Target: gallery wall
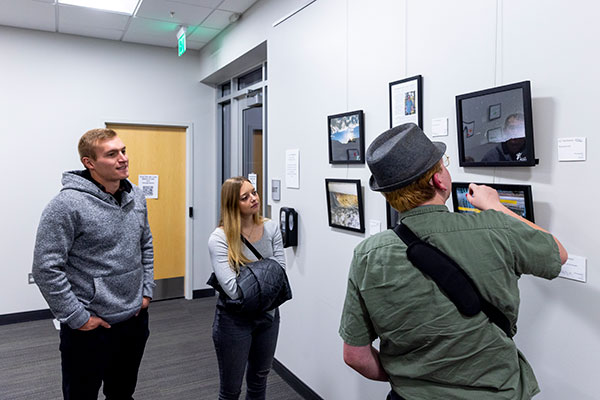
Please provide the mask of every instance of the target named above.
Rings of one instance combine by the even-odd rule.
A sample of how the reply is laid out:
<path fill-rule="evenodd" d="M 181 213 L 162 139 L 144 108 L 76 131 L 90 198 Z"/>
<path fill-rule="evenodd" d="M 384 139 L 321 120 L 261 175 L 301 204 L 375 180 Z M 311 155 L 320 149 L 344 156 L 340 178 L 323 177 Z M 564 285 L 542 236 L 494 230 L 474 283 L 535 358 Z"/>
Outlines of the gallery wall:
<path fill-rule="evenodd" d="M 0 199 L 1 243 L 0 315 L 48 309 L 36 285 L 27 284 L 27 275 L 31 270 L 32 256 L 36 230 L 42 210 L 48 202 L 61 188 L 62 171 L 82 168 L 77 155 L 77 141 L 86 130 L 102 126 L 105 121 L 153 124 L 177 124 L 193 127 L 194 205 L 198 211 L 193 222 L 195 239 L 206 236 L 216 216 L 213 205 L 216 192 L 212 171 L 216 162 L 214 152 L 205 149 L 214 147 L 214 134 L 200 127 L 200 121 L 214 119 L 213 90 L 201 85 L 197 68 L 198 52 L 189 51 L 182 57 L 177 57 L 176 49 L 171 49 L 13 28 L 0 27 L 0 53 L 3 57 L 0 72 L 0 134 L 2 141 L 0 148 L 0 166 L 3 189 Z M 193 246 L 198 259 L 208 259 L 205 242 Z"/>
<path fill-rule="evenodd" d="M 269 178 L 282 180 L 281 201 L 269 200 L 275 216 L 280 206 L 293 207 L 299 212 L 299 246 L 286 250 L 289 278 L 294 290 L 294 299 L 283 306 L 277 359 L 325 399 L 384 398 L 388 385 L 365 380 L 342 363 L 342 342 L 337 332 L 346 288 L 347 274 L 354 246 L 368 236 L 369 220 L 378 220 L 385 229 L 384 198 L 368 189 L 369 172 L 366 166 L 333 166 L 328 163 L 327 138 L 327 115 L 364 109 L 367 145 L 389 126 L 388 82 L 419 74 L 423 76 L 424 128 L 429 134 L 433 118 L 448 118 L 449 136 L 435 139 L 447 143 L 453 180 L 532 184 L 537 224 L 556 234 L 571 253 L 588 258 L 588 283 L 559 279 L 548 281 L 525 276 L 520 281 L 522 304 L 516 341 L 534 367 L 542 389 L 541 399 L 595 399 L 595 355 L 599 353 L 600 316 L 593 310 L 600 299 L 600 280 L 595 272 L 600 253 L 592 220 L 594 201 L 600 194 L 593 177 L 599 165 L 592 119 L 598 83 L 594 69 L 599 57 L 594 49 L 600 28 L 594 21 L 600 6 L 582 2 L 576 7 L 556 1 L 477 0 L 453 1 L 384 0 L 368 2 L 357 0 L 318 0 L 275 28 L 272 8 L 296 7 L 297 1 L 261 0 L 250 16 L 244 16 L 243 31 L 264 33 L 247 39 L 234 28 L 218 44 L 221 55 L 232 49 L 250 49 L 266 39 L 268 47 Z M 538 166 L 531 168 L 459 168 L 454 108 L 456 95 L 525 80 L 532 81 L 534 124 Z M 324 180 L 328 178 L 361 179 L 364 192 L 367 233 L 361 234 L 328 227 Z M 587 135 L 587 161 L 566 163 L 557 160 L 557 138 Z M 300 156 L 300 189 L 285 188 L 285 150 L 298 149 Z M 221 66 L 208 51 L 200 53 L 203 75 Z"/>

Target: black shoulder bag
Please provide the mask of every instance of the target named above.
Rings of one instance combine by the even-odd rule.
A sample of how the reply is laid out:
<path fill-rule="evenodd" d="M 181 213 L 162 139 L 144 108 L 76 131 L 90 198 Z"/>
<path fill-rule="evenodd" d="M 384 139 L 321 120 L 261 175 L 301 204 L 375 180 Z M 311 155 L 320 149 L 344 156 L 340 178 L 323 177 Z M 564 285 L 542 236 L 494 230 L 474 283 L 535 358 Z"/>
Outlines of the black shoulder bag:
<path fill-rule="evenodd" d="M 513 336 L 510 329 L 510 323 L 507 317 L 493 305 L 483 298 L 472 280 L 456 262 L 440 250 L 418 238 L 408 227 L 400 222 L 393 230 L 407 246 L 407 257 L 421 272 L 430 277 L 454 304 L 463 315 L 470 317 L 475 315 L 482 310 L 490 320 L 504 331 L 509 338 Z"/>

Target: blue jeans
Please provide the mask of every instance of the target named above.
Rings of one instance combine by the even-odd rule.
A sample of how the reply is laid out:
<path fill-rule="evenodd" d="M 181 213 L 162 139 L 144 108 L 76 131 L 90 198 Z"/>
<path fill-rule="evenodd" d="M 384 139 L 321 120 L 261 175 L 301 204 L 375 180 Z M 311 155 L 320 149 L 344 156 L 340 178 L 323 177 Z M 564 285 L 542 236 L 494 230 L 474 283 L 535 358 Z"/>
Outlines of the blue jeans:
<path fill-rule="evenodd" d="M 271 368 L 276 346 L 279 327 L 279 311 L 276 309 L 274 316 L 265 313 L 255 318 L 250 318 L 230 313 L 224 310 L 217 308 L 213 325 L 213 339 L 218 360 L 220 380 L 219 400 L 237 400 L 240 396 L 243 377 L 246 368 L 247 400 L 265 400 L 267 377 Z"/>

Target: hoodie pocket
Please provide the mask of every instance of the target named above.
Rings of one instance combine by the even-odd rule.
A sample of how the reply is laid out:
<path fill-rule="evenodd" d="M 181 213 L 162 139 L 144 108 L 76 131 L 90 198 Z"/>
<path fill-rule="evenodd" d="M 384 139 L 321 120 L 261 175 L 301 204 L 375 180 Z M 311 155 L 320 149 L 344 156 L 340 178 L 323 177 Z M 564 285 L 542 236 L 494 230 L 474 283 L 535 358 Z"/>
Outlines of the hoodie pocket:
<path fill-rule="evenodd" d="M 102 277 L 94 277 L 94 283 L 95 293 L 93 298 L 89 303 L 88 308 L 101 317 L 119 314 L 129 310 L 139 308 L 142 297 L 142 279 L 143 273 L 141 268 L 122 274 Z"/>

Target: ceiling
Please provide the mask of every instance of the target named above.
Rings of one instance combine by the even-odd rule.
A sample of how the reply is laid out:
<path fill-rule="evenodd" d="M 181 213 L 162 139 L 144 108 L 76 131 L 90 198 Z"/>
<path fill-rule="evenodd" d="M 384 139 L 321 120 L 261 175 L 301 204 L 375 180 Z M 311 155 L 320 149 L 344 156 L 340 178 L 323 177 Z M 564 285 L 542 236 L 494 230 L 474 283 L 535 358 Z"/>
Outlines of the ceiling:
<path fill-rule="evenodd" d="M 201 48 L 254 4 L 258 0 L 139 0 L 138 10 L 134 17 L 99 10 L 59 4 L 54 0 L 0 0 L 0 25 L 120 41 L 167 47 L 177 48 L 177 33 L 181 26 L 187 27 L 187 48 L 197 50 Z"/>

